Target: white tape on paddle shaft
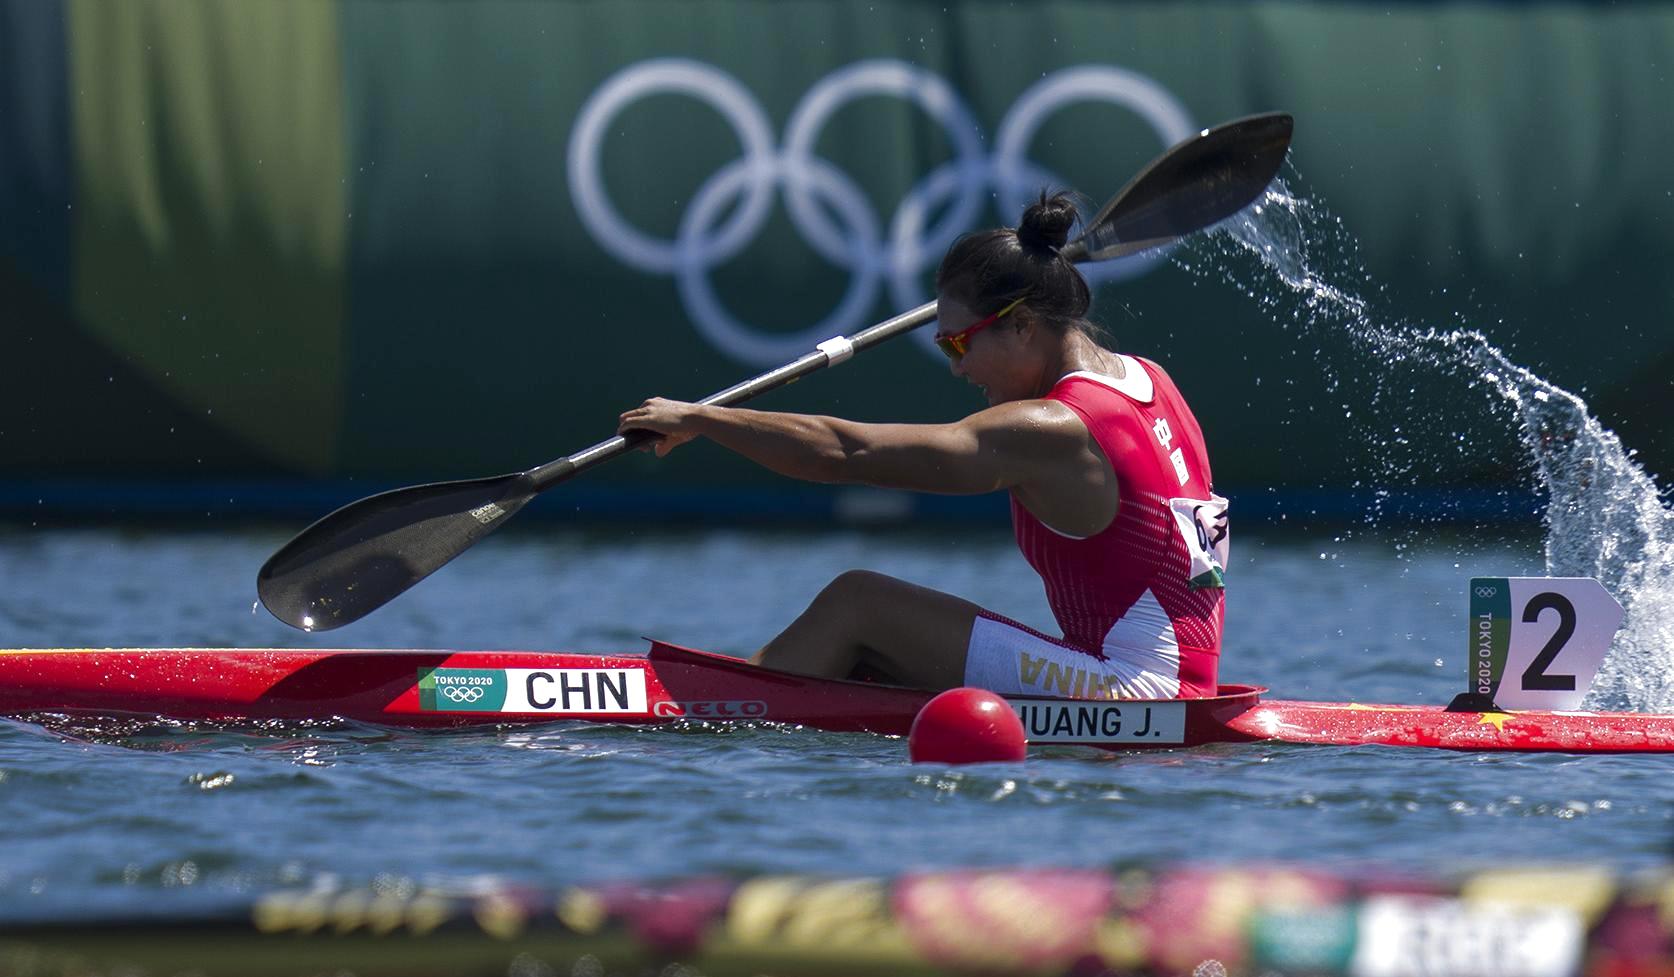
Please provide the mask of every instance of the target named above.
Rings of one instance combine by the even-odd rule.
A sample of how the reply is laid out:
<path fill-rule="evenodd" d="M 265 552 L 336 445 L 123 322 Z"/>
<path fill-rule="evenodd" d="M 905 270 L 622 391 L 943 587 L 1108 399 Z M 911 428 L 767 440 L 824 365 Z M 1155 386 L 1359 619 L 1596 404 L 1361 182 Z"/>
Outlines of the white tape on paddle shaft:
<path fill-rule="evenodd" d="M 1590 688 L 1620 626 L 1625 610 L 1596 579 L 1542 577 L 1496 578 L 1477 577 L 1470 580 L 1467 669 L 1467 690 L 1487 695 L 1503 709 L 1566 711 L 1578 708 Z"/>
<path fill-rule="evenodd" d="M 829 366 L 835 366 L 853 357 L 855 350 L 853 343 L 849 338 L 842 336 L 837 336 L 818 344 L 816 349 L 826 354 Z"/>

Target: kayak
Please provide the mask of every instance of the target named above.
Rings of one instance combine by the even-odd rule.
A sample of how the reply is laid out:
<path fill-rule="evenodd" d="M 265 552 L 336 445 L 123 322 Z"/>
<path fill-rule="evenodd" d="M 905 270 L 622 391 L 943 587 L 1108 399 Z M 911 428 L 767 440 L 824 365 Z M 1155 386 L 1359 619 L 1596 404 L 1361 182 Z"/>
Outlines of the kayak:
<path fill-rule="evenodd" d="M 180 720 L 314 720 L 333 717 L 392 726 L 425 728 L 580 720 L 634 724 L 661 724 L 681 721 L 770 722 L 834 731 L 904 735 L 932 692 L 870 682 L 817 679 L 750 665 L 738 659 L 655 642 L 646 653 L 613 655 L 520 651 L 226 649 L 68 649 L 0 651 L 0 715 L 47 713 L 160 716 Z M 1226 685 L 1214 699 L 1091 701 L 1052 697 L 1010 699 L 1034 742 L 1130 747 L 1194 745 L 1228 740 L 1227 722 L 1256 704 L 1262 688 Z"/>
<path fill-rule="evenodd" d="M 904 735 L 932 692 L 872 682 L 813 678 L 751 665 L 741 660 L 654 641 L 647 652 L 604 655 L 566 652 L 308 649 L 0 649 L 0 715 L 25 718 L 40 714 L 140 715 L 191 721 L 343 719 L 398 727 L 437 728 L 579 720 L 610 723 L 769 722 L 833 731 Z M 1442 707 L 1266 700 L 1264 687 L 1228 684 L 1213 697 L 1170 700 L 1087 700 L 1061 696 L 1008 696 L 1032 745 L 1084 745 L 1123 750 L 1256 742 L 1427 747 L 1471 751 L 1674 752 L 1674 715 L 1592 712 L 1452 712 Z"/>

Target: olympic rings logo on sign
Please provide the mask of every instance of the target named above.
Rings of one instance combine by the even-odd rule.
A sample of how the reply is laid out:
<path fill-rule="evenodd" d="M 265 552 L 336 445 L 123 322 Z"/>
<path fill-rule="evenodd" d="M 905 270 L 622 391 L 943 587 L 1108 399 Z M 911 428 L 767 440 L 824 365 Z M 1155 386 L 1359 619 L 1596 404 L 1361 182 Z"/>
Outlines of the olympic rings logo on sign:
<path fill-rule="evenodd" d="M 1029 87 L 1005 113 L 990 154 L 973 113 L 949 83 L 926 69 L 898 60 L 864 60 L 834 71 L 813 85 L 791 112 L 782 143 L 776 143 L 765 109 L 741 82 L 711 64 L 667 57 L 635 63 L 608 79 L 584 102 L 571 133 L 567 154 L 569 188 L 581 219 L 605 250 L 633 268 L 675 277 L 682 300 L 700 334 L 736 360 L 765 367 L 799 356 L 827 338 L 862 328 L 886 281 L 894 308 L 912 308 L 926 301 L 921 279 L 959 235 L 976 226 L 985 204 L 994 198 L 1008 225 L 1040 187 L 1065 185 L 1053 172 L 1024 157 L 1041 124 L 1065 105 L 1093 101 L 1128 108 L 1150 125 L 1166 148 L 1197 131 L 1183 105 L 1154 79 L 1110 65 L 1087 65 L 1061 69 Z M 684 211 L 672 241 L 646 234 L 626 221 L 608 197 L 601 171 L 604 138 L 620 112 L 643 98 L 668 93 L 687 95 L 716 109 L 732 128 L 744 151 L 703 182 Z M 812 327 L 796 333 L 763 332 L 743 323 L 724 307 L 710 280 L 710 272 L 738 255 L 758 235 L 771 215 L 775 188 L 782 190 L 791 220 L 801 236 L 823 259 L 851 274 L 849 285 L 837 307 Z M 846 174 L 813 151 L 831 115 L 853 99 L 884 95 L 908 100 L 929 115 L 950 137 L 955 156 L 916 181 L 883 228 L 863 190 Z M 1141 275 L 1159 260 L 1153 253 L 1084 268 L 1092 283 Z M 924 348 L 935 351 L 928 331 L 919 331 Z M 928 222 L 938 208 L 946 208 L 939 221 Z"/>
<path fill-rule="evenodd" d="M 1497 595 L 1497 588 L 1493 587 L 1477 587 L 1475 590 L 1475 595 L 1480 598 L 1489 598 Z"/>
<path fill-rule="evenodd" d="M 482 700 L 486 693 L 482 687 L 473 686 L 465 687 L 448 685 L 439 687 L 438 691 L 448 700 L 455 703 L 472 703 Z"/>

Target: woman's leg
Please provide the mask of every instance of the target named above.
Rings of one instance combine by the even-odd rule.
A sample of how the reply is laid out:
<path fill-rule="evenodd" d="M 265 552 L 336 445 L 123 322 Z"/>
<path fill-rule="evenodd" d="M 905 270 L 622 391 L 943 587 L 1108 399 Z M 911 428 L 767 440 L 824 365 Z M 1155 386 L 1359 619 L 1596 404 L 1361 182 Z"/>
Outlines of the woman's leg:
<path fill-rule="evenodd" d="M 833 678 L 846 678 L 857 666 L 864 665 L 880 670 L 902 684 L 931 689 L 953 688 L 964 684 L 965 660 L 973 624 L 981 609 L 973 602 L 878 573 L 857 570 L 845 572 L 830 583 L 795 621 L 751 658 L 753 662 L 796 673 Z"/>

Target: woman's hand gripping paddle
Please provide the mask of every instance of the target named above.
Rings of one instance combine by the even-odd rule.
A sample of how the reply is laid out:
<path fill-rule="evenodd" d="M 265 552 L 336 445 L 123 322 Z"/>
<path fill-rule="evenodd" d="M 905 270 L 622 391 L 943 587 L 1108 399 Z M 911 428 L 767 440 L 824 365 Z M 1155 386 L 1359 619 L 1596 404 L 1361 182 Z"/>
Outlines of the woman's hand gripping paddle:
<path fill-rule="evenodd" d="M 429 484 L 384 492 L 347 505 L 311 525 L 273 555 L 259 571 L 257 583 L 261 603 L 282 622 L 309 631 L 331 630 L 361 619 L 423 579 L 499 527 L 538 494 L 598 464 L 625 453 L 655 436 L 635 432 L 612 438 L 531 470 L 490 478 Z M 1293 121 L 1290 115 L 1275 113 L 1244 118 L 1203 132 L 1169 149 L 1146 167 L 1107 204 L 1063 253 L 1076 262 L 1103 261 L 1162 245 L 1226 219 L 1257 199 L 1277 174 L 1290 143 Z M 834 337 L 800 358 L 705 398 L 701 404 L 726 406 L 739 404 L 934 320 L 937 304 L 933 301 L 848 337 Z"/>

